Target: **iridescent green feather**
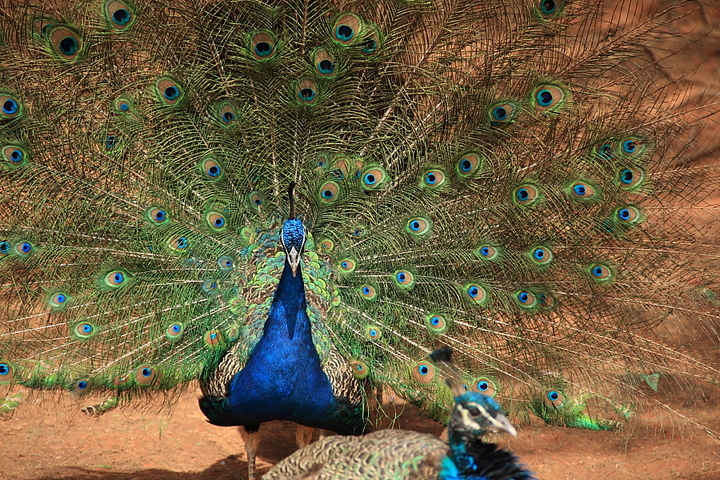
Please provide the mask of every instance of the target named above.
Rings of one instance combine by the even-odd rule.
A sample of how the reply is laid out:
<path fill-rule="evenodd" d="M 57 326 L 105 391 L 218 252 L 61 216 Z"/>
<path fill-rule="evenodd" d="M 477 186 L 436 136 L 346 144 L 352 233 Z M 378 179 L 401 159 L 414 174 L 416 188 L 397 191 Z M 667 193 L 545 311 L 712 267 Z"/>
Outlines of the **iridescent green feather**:
<path fill-rule="evenodd" d="M 325 366 L 338 351 L 361 380 L 396 391 L 435 418 L 443 417 L 453 399 L 440 380 L 414 376 L 414 369 L 436 346 L 450 344 L 468 387 L 487 385 L 511 414 L 536 414 L 546 421 L 571 426 L 617 426 L 635 410 L 670 407 L 652 397 L 658 382 L 627 380 L 661 375 L 693 401 L 703 382 L 718 383 L 720 372 L 704 358 L 663 333 L 688 332 L 685 343 L 717 344 L 718 208 L 711 200 L 720 183 L 716 165 L 693 162 L 705 152 L 692 131 L 718 109 L 711 101 L 677 109 L 690 93 L 661 75 L 645 53 L 646 37 L 668 37 L 664 11 L 633 27 L 613 18 L 602 24 L 603 2 L 591 0 L 557 2 L 557 11 L 531 0 L 518 0 L 507 6 L 464 0 L 446 6 L 432 1 L 286 2 L 235 1 L 109 2 L 99 0 L 50 6 L 14 4 L 2 9 L 0 59 L 0 347 L 0 384 L 77 391 L 79 386 L 117 398 L 98 410 L 213 376 L 229 351 L 242 367 L 260 336 L 284 262 L 278 231 L 289 214 L 288 184 L 296 182 L 295 207 L 310 234 L 302 264 L 315 345 Z M 550 388 L 561 389 L 572 407 L 558 413 L 541 400 Z"/>

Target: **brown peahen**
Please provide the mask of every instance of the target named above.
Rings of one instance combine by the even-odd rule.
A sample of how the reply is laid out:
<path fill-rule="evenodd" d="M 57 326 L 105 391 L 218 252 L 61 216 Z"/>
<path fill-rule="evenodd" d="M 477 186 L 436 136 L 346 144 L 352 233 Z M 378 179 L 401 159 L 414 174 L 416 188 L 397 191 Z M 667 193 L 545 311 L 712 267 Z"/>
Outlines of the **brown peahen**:
<path fill-rule="evenodd" d="M 720 172 L 707 158 L 717 98 L 694 91 L 689 76 L 670 74 L 665 66 L 694 43 L 672 30 L 698 5 L 692 0 L 679 0 L 648 11 L 638 1 L 560 0 L 408 0 L 302 1 L 216 0 L 47 2 L 11 0 L 0 9 L 0 382 L 7 391 L 57 389 L 109 398 L 85 407 L 96 415 L 120 405 L 144 404 L 196 379 L 202 384 L 201 408 L 212 424 L 244 426 L 251 475 L 259 424 L 278 418 L 351 435 L 366 430 L 375 392 L 390 388 L 437 420 L 446 418 L 454 397 L 424 357 L 441 343 L 453 346 L 466 388 L 496 397 L 513 419 L 537 416 L 552 424 L 598 430 L 619 428 L 639 412 L 660 411 L 715 435 L 714 431 L 667 401 L 662 392 L 679 392 L 689 402 L 704 398 L 706 386 L 720 381 L 712 355 L 719 342 Z M 0 412 L 19 408 L 12 395 Z"/>

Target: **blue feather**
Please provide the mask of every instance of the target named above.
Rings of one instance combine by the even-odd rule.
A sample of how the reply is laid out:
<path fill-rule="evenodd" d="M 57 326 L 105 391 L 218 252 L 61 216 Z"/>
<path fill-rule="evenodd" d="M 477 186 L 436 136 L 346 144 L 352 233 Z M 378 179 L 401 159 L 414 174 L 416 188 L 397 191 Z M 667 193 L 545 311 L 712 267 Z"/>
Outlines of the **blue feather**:
<path fill-rule="evenodd" d="M 229 395 L 225 398 L 206 396 L 200 399 L 200 407 L 211 423 L 221 426 L 252 426 L 274 420 L 287 420 L 311 427 L 333 430 L 343 434 L 360 434 L 365 427 L 361 404 L 350 404 L 345 398 L 335 398 L 329 378 L 322 369 L 320 359 L 312 338 L 311 322 L 308 316 L 305 289 L 300 266 L 297 275 L 293 275 L 291 267 L 286 257 L 283 272 L 272 302 L 262 336 L 252 351 L 245 367 L 234 375 L 229 387 Z"/>

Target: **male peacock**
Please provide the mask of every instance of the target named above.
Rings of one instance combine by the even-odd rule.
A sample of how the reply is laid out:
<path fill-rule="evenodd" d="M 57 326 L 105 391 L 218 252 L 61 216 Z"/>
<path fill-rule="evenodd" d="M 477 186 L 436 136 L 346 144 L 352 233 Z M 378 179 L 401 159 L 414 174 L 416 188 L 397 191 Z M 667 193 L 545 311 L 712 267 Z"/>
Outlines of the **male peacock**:
<path fill-rule="evenodd" d="M 259 424 L 277 417 L 354 434 L 366 424 L 368 391 L 388 386 L 438 419 L 444 417 L 454 399 L 424 358 L 438 343 L 453 345 L 467 388 L 497 397 L 511 415 L 537 415 L 549 423 L 593 429 L 615 429 L 639 411 L 658 408 L 692 423 L 653 390 L 677 390 L 690 402 L 720 376 L 706 352 L 718 343 L 718 169 L 702 161 L 707 149 L 694 137 L 718 105 L 692 95 L 683 78 L 662 74 L 659 64 L 682 46 L 664 47 L 672 20 L 681 19 L 695 3 L 684 0 L 649 15 L 636 1 L 562 0 L 411 0 L 301 1 L 217 0 L 37 2 L 17 0 L 2 7 L 0 23 L 0 383 L 9 386 L 111 395 L 89 409 L 96 414 L 199 379 L 205 393 L 200 405 L 213 423 L 243 425 L 251 437 Z"/>
<path fill-rule="evenodd" d="M 532 480 L 533 476 L 521 466 L 511 452 L 499 448 L 495 444 L 483 442 L 483 436 L 491 431 L 504 431 L 514 436 L 518 435 L 494 399 L 478 392 L 466 391 L 460 379 L 455 376 L 450 363 L 450 349 L 444 348 L 432 353 L 433 360 L 445 365 L 446 380 L 455 396 L 455 404 L 450 414 L 448 425 L 449 445 L 432 435 L 402 430 L 384 430 L 361 437 L 328 437 L 298 451 L 280 462 L 262 478 L 267 480 L 278 479 L 311 478 L 320 480 L 421 479 Z"/>

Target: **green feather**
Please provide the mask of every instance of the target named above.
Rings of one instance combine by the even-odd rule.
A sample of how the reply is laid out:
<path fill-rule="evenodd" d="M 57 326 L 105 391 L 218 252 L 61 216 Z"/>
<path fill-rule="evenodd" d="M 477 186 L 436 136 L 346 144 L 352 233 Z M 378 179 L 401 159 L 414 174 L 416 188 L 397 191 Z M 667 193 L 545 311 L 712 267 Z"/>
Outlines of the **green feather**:
<path fill-rule="evenodd" d="M 442 382 L 418 380 L 413 371 L 428 352 L 445 343 L 456 349 L 456 363 L 469 388 L 490 390 L 512 416 L 536 415 L 549 423 L 592 429 L 615 428 L 635 411 L 671 408 L 646 391 L 673 387 L 695 401 L 704 385 L 720 382 L 719 370 L 685 344 L 717 344 L 717 292 L 720 285 L 718 168 L 703 159 L 710 149 L 693 135 L 718 108 L 710 99 L 691 103 L 689 86 L 669 78 L 647 54 L 656 39 L 681 40 L 667 27 L 668 15 L 683 19 L 685 2 L 628 26 L 598 0 L 486 3 L 389 0 L 352 2 L 342 8 L 325 1 L 96 1 L 47 5 L 21 1 L 2 8 L 0 59 L 0 362 L 0 383 L 21 387 L 102 393 L 115 400 L 93 407 L 94 414 L 199 380 L 205 385 L 243 366 L 261 335 L 285 259 L 278 233 L 291 208 L 285 192 L 295 182 L 294 209 L 310 233 L 301 262 L 315 347 L 329 375 L 335 358 L 365 386 L 392 389 L 440 420 L 453 399 Z M 564 410 L 543 400 L 550 387 L 568 398 Z M 621 8 L 631 13 L 637 2 L 627 1 Z M 682 330 L 692 339 L 671 338 Z"/>

